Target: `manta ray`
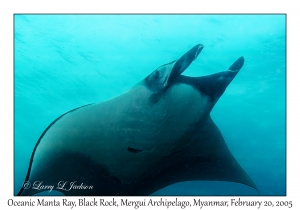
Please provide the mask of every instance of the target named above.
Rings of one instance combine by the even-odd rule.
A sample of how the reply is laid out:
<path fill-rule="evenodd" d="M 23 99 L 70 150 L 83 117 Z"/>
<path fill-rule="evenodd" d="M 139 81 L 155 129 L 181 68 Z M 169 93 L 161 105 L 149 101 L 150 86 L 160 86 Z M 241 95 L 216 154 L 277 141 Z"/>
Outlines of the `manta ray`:
<path fill-rule="evenodd" d="M 220 131 L 209 114 L 227 87 L 241 69 L 244 63 L 244 57 L 238 58 L 227 70 L 206 76 L 194 77 L 181 75 L 197 57 L 203 49 L 203 45 L 197 44 L 178 59 L 160 66 L 144 79 L 135 85 L 127 92 L 104 102 L 90 104 L 76 108 L 60 116 L 49 125 L 41 135 L 33 150 L 24 184 L 18 195 L 33 195 L 44 190 L 49 190 L 49 186 L 55 186 L 55 189 L 68 196 L 78 195 L 83 196 L 91 195 L 96 196 L 126 196 L 149 195 L 165 187 L 178 182 L 202 180 L 237 182 L 257 189 L 254 181 L 239 164 L 230 151 Z M 36 189 L 38 184 L 40 188 Z"/>

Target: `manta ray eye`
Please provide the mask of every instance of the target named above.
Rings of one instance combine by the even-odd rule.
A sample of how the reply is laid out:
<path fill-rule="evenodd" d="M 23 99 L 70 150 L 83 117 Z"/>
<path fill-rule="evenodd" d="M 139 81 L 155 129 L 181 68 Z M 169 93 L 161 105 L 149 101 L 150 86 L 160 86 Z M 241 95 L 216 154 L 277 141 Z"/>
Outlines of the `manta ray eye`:
<path fill-rule="evenodd" d="M 154 77 L 157 78 L 158 78 L 160 73 L 159 72 L 157 69 L 154 73 Z"/>

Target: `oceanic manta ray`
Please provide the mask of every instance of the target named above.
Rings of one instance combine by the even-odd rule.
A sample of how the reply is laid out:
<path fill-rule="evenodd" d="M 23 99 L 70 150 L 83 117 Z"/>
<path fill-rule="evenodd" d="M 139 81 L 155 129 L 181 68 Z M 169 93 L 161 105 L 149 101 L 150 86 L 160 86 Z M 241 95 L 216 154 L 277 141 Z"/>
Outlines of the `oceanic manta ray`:
<path fill-rule="evenodd" d="M 241 183 L 257 189 L 255 183 L 235 159 L 228 148 L 220 131 L 211 118 L 210 113 L 217 101 L 244 64 L 244 58 L 240 57 L 225 71 L 202 77 L 191 77 L 181 75 L 197 57 L 203 49 L 203 45 L 199 44 L 191 49 L 178 59 L 161 66 L 127 92 L 105 102 L 90 104 L 74 109 L 60 116 L 47 127 L 40 137 L 33 151 L 24 185 L 17 195 L 32 195 L 48 189 L 50 185 L 65 195 L 91 195 L 95 196 L 112 195 L 148 195 L 172 184 L 185 181 L 206 180 L 225 181 Z M 71 188 L 72 183 L 77 185 L 77 188 Z"/>

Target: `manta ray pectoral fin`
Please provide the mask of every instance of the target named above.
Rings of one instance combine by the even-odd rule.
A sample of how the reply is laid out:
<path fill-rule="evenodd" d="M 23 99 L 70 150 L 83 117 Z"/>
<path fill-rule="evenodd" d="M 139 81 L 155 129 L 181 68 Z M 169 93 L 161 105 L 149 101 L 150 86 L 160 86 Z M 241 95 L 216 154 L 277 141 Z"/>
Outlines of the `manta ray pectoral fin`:
<path fill-rule="evenodd" d="M 182 137 L 179 141 L 183 142 L 181 149 L 181 151 L 174 153 L 173 157 L 168 157 L 165 161 L 167 166 L 151 180 L 147 180 L 152 184 L 144 187 L 142 194 L 152 193 L 162 188 L 179 182 L 190 181 L 226 181 L 239 183 L 247 185 L 257 190 L 258 191 L 255 183 L 252 179 L 240 165 L 233 156 L 227 146 L 220 131 L 209 116 L 206 123 L 196 132 L 198 126 L 195 126 Z M 189 144 L 184 144 L 184 142 L 189 142 Z"/>
<path fill-rule="evenodd" d="M 225 142 L 223 137 L 220 131 L 210 117 L 209 117 L 206 122 L 201 128 L 197 134 L 193 136 L 192 142 L 190 146 L 187 150 L 191 154 L 188 158 L 191 160 L 187 166 L 187 164 L 180 166 L 182 167 L 181 178 L 188 180 L 199 180 L 222 181 L 227 181 L 241 183 L 250 186 L 258 191 L 255 183 L 252 179 L 240 165 L 231 153 Z"/>

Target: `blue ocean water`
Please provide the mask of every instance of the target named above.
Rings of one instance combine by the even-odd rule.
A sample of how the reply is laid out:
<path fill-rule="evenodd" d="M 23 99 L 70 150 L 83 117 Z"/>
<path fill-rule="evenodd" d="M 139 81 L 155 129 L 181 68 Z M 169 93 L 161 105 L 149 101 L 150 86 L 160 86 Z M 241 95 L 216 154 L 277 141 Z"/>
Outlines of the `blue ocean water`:
<path fill-rule="evenodd" d="M 226 70 L 239 56 L 244 56 L 245 64 L 218 102 L 211 113 L 212 118 L 221 131 L 231 152 L 257 184 L 260 195 L 286 195 L 286 15 L 281 15 L 14 15 L 14 181 L 14 189 L 17 194 L 26 176 L 32 151 L 41 134 L 51 122 L 64 113 L 82 105 L 108 100 L 125 92 L 147 76 L 159 66 L 179 58 L 184 53 L 198 43 L 204 44 L 204 48 L 200 55 L 183 74 L 190 76 L 203 76 Z M 224 182 L 198 181 L 178 183 L 156 192 L 155 195 L 257 195 L 256 190 L 240 184 Z"/>

